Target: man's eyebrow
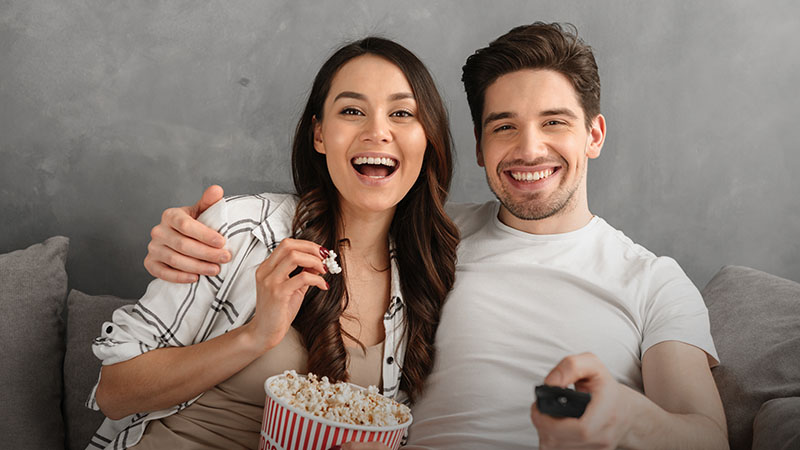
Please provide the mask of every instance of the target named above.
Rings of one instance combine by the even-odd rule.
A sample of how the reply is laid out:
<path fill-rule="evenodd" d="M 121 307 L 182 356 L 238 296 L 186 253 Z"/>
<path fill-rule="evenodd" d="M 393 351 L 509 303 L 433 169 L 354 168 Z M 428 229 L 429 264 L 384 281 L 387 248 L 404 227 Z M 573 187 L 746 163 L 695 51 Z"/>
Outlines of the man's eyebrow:
<path fill-rule="evenodd" d="M 511 118 L 515 118 L 516 114 L 512 112 L 495 112 L 487 115 L 483 122 L 483 126 L 485 127 L 491 122 Z"/>
<path fill-rule="evenodd" d="M 554 109 L 547 110 L 540 112 L 540 116 L 566 116 L 573 119 L 578 119 L 578 117 L 571 109 L 567 108 L 558 108 Z"/>

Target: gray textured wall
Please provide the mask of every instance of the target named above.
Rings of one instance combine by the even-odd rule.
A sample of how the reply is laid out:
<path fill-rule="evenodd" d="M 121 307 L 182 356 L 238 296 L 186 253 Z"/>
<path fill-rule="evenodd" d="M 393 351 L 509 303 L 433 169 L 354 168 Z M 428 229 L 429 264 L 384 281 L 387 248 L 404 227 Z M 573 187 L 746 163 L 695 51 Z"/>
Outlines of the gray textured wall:
<path fill-rule="evenodd" d="M 534 1 L 382 2 L 216 1 L 0 0 L 0 252 L 20 248 L 59 233 L 73 239 L 68 266 L 72 286 L 87 292 L 139 296 L 149 280 L 141 265 L 150 228 L 165 207 L 195 202 L 206 185 L 220 182 L 229 194 L 290 189 L 288 150 L 291 132 L 315 71 L 340 41 L 377 33 L 396 39 L 417 53 L 433 72 L 449 106 L 459 156 L 452 198 L 458 201 L 491 199 L 473 155 L 474 146 L 467 107 L 460 84 L 460 67 L 468 54 L 514 26 L 536 20 L 573 22 L 596 51 L 603 83 L 603 108 L 610 128 L 602 157 L 589 165 L 590 208 L 655 253 L 674 256 L 701 288 L 723 264 L 743 264 L 800 281 L 800 153 L 797 142 L 798 82 L 800 78 L 800 3 L 788 1 Z"/>

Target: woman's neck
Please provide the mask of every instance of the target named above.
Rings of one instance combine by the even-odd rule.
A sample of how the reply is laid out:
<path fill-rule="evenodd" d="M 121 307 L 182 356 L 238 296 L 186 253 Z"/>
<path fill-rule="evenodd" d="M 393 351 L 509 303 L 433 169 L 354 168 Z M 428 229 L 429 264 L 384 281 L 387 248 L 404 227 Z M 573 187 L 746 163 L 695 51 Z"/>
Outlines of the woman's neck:
<path fill-rule="evenodd" d="M 349 239 L 349 246 L 342 250 L 359 259 L 363 259 L 377 266 L 384 266 L 388 261 L 388 241 L 389 231 L 394 214 L 394 208 L 388 211 L 374 212 L 352 211 L 343 208 L 342 212 L 343 230 L 343 237 Z"/>

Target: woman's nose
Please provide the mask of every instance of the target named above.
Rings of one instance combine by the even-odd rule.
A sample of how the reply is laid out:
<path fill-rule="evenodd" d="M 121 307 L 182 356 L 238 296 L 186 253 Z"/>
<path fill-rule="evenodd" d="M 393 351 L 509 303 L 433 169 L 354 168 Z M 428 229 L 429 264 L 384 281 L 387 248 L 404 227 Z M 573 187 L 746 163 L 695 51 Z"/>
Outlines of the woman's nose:
<path fill-rule="evenodd" d="M 362 139 L 378 143 L 387 143 L 392 141 L 392 135 L 389 124 L 387 119 L 378 115 L 375 115 L 368 120 L 364 131 L 362 135 Z"/>

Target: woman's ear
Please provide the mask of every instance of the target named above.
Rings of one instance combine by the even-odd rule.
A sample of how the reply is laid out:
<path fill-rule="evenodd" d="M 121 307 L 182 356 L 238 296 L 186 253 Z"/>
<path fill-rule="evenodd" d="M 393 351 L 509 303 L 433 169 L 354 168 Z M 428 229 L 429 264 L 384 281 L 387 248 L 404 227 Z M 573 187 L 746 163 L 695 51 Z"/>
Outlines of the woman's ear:
<path fill-rule="evenodd" d="M 321 154 L 326 154 L 325 148 L 322 137 L 321 121 L 317 120 L 316 116 L 312 116 L 313 135 L 313 139 L 314 147 L 317 152 Z"/>

